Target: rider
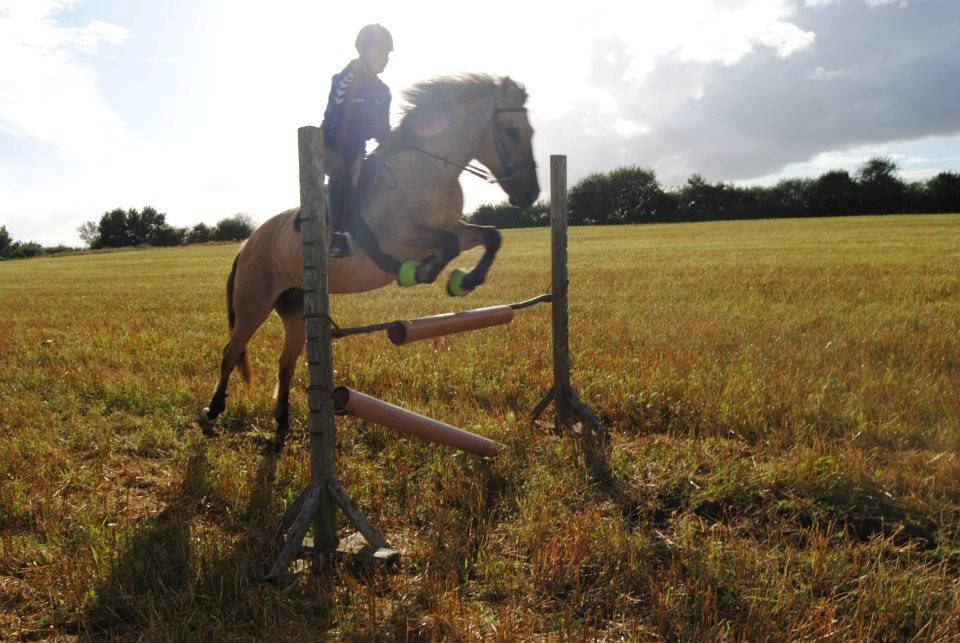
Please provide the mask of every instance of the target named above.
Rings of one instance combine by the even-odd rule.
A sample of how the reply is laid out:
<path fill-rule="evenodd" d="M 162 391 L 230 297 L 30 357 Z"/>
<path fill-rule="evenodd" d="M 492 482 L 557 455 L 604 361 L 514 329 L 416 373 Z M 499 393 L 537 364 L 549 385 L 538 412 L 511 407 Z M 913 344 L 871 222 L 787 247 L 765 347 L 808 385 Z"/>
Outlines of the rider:
<path fill-rule="evenodd" d="M 359 57 L 350 62 L 339 74 L 334 75 L 322 125 L 325 147 L 326 171 L 329 177 L 329 203 L 334 230 L 329 251 L 332 257 L 346 257 L 351 255 L 350 241 L 347 235 L 348 222 L 353 196 L 353 178 L 356 174 L 368 140 L 373 138 L 382 143 L 390 133 L 389 114 L 391 95 L 389 88 L 377 77 L 386 67 L 393 44 L 391 33 L 379 24 L 369 24 L 361 29 L 356 40 L 356 47 Z"/>

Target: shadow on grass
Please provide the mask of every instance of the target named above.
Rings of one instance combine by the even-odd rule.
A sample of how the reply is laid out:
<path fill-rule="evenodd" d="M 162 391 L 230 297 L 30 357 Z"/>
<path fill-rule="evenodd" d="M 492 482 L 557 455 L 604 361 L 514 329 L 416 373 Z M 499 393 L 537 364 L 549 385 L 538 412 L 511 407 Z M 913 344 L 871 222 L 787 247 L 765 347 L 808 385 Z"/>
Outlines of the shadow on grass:
<path fill-rule="evenodd" d="M 120 544 L 102 583 L 92 588 L 84 611 L 76 622 L 62 625 L 65 631 L 90 638 L 197 639 L 260 636 L 282 623 L 275 598 L 278 589 L 261 581 L 267 566 L 276 552 L 275 530 L 280 518 L 274 497 L 278 457 L 272 454 L 261 457 L 250 496 L 243 512 L 234 519 L 225 520 L 204 442 L 199 442 L 187 463 L 181 482 L 164 510 L 144 522 L 133 535 Z M 314 626 L 324 627 L 332 584 L 313 583 L 310 591 L 313 608 L 309 619 Z M 244 525 L 232 538 L 227 522 Z"/>

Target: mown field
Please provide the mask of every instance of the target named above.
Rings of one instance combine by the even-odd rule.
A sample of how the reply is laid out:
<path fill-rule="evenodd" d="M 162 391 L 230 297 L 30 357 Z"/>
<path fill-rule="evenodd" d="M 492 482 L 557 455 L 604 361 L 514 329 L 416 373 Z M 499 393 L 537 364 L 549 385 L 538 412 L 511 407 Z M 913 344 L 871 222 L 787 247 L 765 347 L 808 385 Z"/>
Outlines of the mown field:
<path fill-rule="evenodd" d="M 204 438 L 192 420 L 211 392 L 226 331 L 223 288 L 235 245 L 217 245 L 0 263 L 0 638 L 215 639 L 732 639 L 951 639 L 960 631 L 960 215 L 765 221 L 571 229 L 571 330 L 575 387 L 611 428 L 612 438 L 598 466 L 586 467 L 579 442 L 529 424 L 528 412 L 550 385 L 549 311 L 544 306 L 521 312 L 512 326 L 395 348 L 382 336 L 343 339 L 335 346 L 338 382 L 500 440 L 510 449 L 493 461 L 476 460 L 351 419 L 340 421 L 340 478 L 356 500 L 404 554 L 392 576 L 340 568 L 275 586 L 258 581 L 278 549 L 274 533 L 280 514 L 308 478 L 302 367 L 294 384 L 294 434 L 279 459 L 262 453 L 272 432 L 271 401 L 281 324 L 272 318 L 250 345 L 257 384 L 248 392 L 236 380 L 218 438 Z M 547 230 L 509 231 L 488 285 L 464 300 L 447 299 L 441 285 L 334 298 L 332 317 L 348 325 L 523 299 L 541 292 L 550 280 Z"/>

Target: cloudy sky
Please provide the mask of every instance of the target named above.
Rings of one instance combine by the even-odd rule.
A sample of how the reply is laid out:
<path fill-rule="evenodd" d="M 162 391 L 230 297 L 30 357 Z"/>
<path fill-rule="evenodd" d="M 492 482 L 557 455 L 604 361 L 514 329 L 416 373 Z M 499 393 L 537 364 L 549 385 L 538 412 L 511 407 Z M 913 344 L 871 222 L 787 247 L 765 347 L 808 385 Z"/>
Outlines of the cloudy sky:
<path fill-rule="evenodd" d="M 551 2 L 547 11 L 538 3 L 493 0 L 482 3 L 360 1 L 331 10 L 332 3 L 168 0 L 163 2 L 0 0 L 0 221 L 17 240 L 77 243 L 76 227 L 112 208 L 154 205 L 175 225 L 209 222 L 242 210 L 260 221 L 297 203 L 296 127 L 320 123 L 331 76 L 352 58 L 355 33 L 364 23 L 381 22 L 392 30 L 397 48 L 382 78 L 393 88 L 398 110 L 402 89 L 420 79 L 461 72 L 508 74 L 528 86 L 537 155 L 543 168 L 550 153 L 568 153 L 572 182 L 588 173 L 630 163 L 653 167 L 666 185 L 679 185 L 694 171 L 711 180 L 770 183 L 783 176 L 814 175 L 833 167 L 851 168 L 874 154 L 888 154 L 900 163 L 905 177 L 922 179 L 942 169 L 960 169 L 960 4 L 953 0 L 681 0 L 670 2 Z M 464 176 L 468 207 L 502 198 L 500 191 Z"/>

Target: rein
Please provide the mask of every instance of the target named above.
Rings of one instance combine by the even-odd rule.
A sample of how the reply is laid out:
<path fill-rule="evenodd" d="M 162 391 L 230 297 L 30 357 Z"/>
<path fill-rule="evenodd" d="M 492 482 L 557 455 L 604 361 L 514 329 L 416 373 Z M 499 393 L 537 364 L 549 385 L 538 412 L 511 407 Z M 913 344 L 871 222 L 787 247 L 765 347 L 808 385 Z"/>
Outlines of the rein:
<path fill-rule="evenodd" d="M 419 152 L 429 157 L 442 162 L 446 165 L 456 167 L 492 184 L 501 184 L 510 182 L 517 170 L 531 166 L 536 168 L 536 162 L 532 160 L 514 164 L 508 162 L 506 147 L 499 135 L 500 129 L 497 118 L 501 113 L 520 112 L 526 113 L 528 109 L 524 107 L 502 107 L 495 106 L 493 114 L 485 126 L 478 141 L 474 157 L 478 156 L 480 147 L 488 129 L 493 125 L 493 140 L 503 171 L 501 177 L 497 177 L 484 168 L 468 163 L 464 165 L 451 161 L 447 157 L 438 155 L 412 144 L 408 144 L 408 148 Z"/>
<path fill-rule="evenodd" d="M 462 165 L 449 160 L 447 157 L 438 155 L 421 148 L 412 144 L 408 144 L 407 149 L 415 150 L 427 156 L 440 161 L 447 165 L 456 167 L 492 184 L 501 182 L 486 169 L 470 164 Z"/>

